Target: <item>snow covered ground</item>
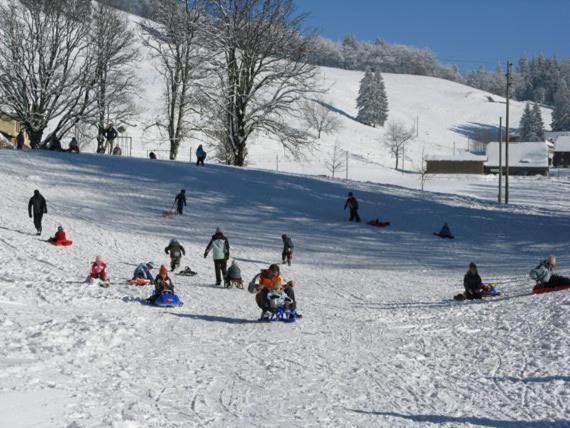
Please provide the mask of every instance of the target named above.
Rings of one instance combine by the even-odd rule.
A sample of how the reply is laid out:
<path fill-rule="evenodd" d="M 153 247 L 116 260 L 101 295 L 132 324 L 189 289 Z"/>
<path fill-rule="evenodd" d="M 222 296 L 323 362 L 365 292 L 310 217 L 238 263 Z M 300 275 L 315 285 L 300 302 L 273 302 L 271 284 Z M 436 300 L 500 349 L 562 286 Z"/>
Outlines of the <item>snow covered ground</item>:
<path fill-rule="evenodd" d="M 513 180 L 513 194 L 522 195 L 510 208 L 499 208 L 492 202 L 494 189 L 490 181 L 472 196 L 450 195 L 463 185 L 450 177 L 444 189 L 437 181 L 429 185 L 439 193 L 422 193 L 397 185 L 342 181 L 211 165 L 201 168 L 182 163 L 54 153 L 0 151 L 0 427 L 89 427 L 300 426 L 446 426 L 535 427 L 570 426 L 570 292 L 532 296 L 528 271 L 550 252 L 558 255 L 562 273 L 570 273 L 569 177 Z M 224 228 L 247 280 L 281 255 L 280 234 L 289 232 L 296 245 L 295 263 L 283 273 L 295 281 L 303 319 L 294 324 L 258 324 L 259 311 L 248 291 L 214 288 L 212 262 L 201 257 L 211 234 L 218 225 Z M 173 278 L 185 307 L 166 310 L 140 304 L 152 291 L 124 284 L 138 262 L 168 262 L 162 248 L 175 236 L 187 247 L 184 263 L 200 273 L 194 278 Z M 461 290 L 462 277 L 470 261 L 478 262 L 484 281 L 496 280 L 506 296 L 492 301 L 459 304 L 449 299 Z M 75 245 L 56 249 L 33 235 L 33 225 L 26 215 L 27 201 L 37 187 L 49 200 L 43 240 L 62 223 Z M 352 189 L 361 200 L 363 219 L 389 219 L 394 225 L 383 230 L 348 223 L 342 209 L 347 191 Z M 109 262 L 112 285 L 108 290 L 82 284 L 93 258 L 100 253 Z M 180 188 L 189 189 L 189 207 L 185 216 L 169 220 L 160 217 Z M 432 234 L 447 220 L 457 237 L 454 241 L 437 240 Z"/>

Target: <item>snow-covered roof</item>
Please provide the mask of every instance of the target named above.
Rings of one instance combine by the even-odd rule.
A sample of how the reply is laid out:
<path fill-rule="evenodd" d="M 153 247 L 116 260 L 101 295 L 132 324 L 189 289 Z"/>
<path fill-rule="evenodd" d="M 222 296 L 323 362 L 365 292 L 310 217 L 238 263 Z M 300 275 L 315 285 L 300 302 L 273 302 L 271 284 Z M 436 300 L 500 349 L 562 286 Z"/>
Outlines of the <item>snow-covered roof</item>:
<path fill-rule="evenodd" d="M 548 157 L 548 145 L 544 142 L 519 142 L 509 144 L 509 167 L 522 167 L 541 168 L 549 166 Z M 491 167 L 499 167 L 499 142 L 492 142 L 487 145 L 487 159 L 486 166 Z M 503 166 L 504 165 L 506 156 L 505 155 L 506 144 L 504 142 L 502 145 Z"/>
<path fill-rule="evenodd" d="M 465 153 L 461 153 L 454 155 L 438 155 L 428 156 L 425 160 L 432 161 L 453 161 L 457 162 L 476 161 L 486 161 L 487 157 L 483 155 L 477 155 L 467 152 L 463 152 Z"/>
<path fill-rule="evenodd" d="M 559 136 L 556 140 L 554 148 L 555 152 L 570 152 L 570 136 Z"/>

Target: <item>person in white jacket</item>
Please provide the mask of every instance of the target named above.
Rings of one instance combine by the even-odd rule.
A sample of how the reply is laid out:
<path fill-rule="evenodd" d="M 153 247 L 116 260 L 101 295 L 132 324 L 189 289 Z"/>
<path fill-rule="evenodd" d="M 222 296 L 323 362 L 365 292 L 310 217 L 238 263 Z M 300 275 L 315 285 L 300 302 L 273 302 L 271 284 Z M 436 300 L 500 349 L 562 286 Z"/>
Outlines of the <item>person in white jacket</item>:
<path fill-rule="evenodd" d="M 204 258 L 206 258 L 211 250 L 212 252 L 217 286 L 221 285 L 222 279 L 226 277 L 227 273 L 227 261 L 230 256 L 230 247 L 228 239 L 225 236 L 221 228 L 218 227 L 215 234 L 212 237 L 204 253 Z"/>

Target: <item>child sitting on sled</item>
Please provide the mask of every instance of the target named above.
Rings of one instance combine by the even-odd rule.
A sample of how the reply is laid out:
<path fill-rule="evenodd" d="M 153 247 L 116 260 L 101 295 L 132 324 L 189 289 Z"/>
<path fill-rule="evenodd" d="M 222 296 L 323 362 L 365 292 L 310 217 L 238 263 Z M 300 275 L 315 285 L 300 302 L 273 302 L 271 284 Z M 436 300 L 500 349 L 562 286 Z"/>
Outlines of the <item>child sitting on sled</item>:
<path fill-rule="evenodd" d="M 235 260 L 233 260 L 228 270 L 224 279 L 225 287 L 230 288 L 234 286 L 238 288 L 242 289 L 244 288 L 243 284 L 243 280 L 241 274 L 241 270 L 239 266 Z"/>
<path fill-rule="evenodd" d="M 55 237 L 49 237 L 48 242 L 55 245 L 60 244 L 64 244 L 71 241 L 67 240 L 66 234 L 62 226 L 58 226 L 57 231 L 54 236 Z"/>
<path fill-rule="evenodd" d="M 272 289 L 267 292 L 266 298 L 268 302 L 269 310 L 273 312 L 280 308 L 288 310 L 294 309 L 294 301 L 285 293 L 283 284 L 279 283 L 275 283 Z"/>
<path fill-rule="evenodd" d="M 293 288 L 295 284 L 293 281 L 285 282 L 283 278 L 280 274 L 280 270 L 278 265 L 274 264 L 267 269 L 263 270 L 252 279 L 248 288 L 249 292 L 256 293 L 256 301 L 260 309 L 262 309 L 261 319 L 267 319 L 272 311 L 269 301 L 267 297 L 269 292 L 273 290 L 278 285 L 282 285 L 285 293 L 291 301 L 290 305 L 290 309 L 294 310 L 296 307 L 295 293 Z"/>
<path fill-rule="evenodd" d="M 164 265 L 160 265 L 159 273 L 156 277 L 154 282 L 155 286 L 154 294 L 146 300 L 150 303 L 154 303 L 158 298 L 162 294 L 168 293 L 169 294 L 174 294 L 174 287 L 173 283 L 168 274 L 168 268 Z"/>

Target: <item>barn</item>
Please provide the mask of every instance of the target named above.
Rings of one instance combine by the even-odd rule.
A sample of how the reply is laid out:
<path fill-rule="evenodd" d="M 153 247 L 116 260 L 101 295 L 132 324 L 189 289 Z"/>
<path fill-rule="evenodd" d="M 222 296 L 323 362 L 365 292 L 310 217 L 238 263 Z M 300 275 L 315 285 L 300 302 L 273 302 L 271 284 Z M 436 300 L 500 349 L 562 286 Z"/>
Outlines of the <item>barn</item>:
<path fill-rule="evenodd" d="M 519 142 L 509 144 L 509 175 L 548 175 L 549 171 L 549 148 L 547 142 Z M 493 142 L 488 144 L 487 149 L 487 161 L 485 164 L 485 174 L 495 174 L 499 172 L 499 142 Z M 506 158 L 505 153 L 506 144 L 502 143 L 502 169 L 504 174 L 506 171 L 505 162 Z"/>
<path fill-rule="evenodd" d="M 484 164 L 486 160 L 486 156 L 477 155 L 469 153 L 461 153 L 461 154 L 446 156 L 431 156 L 426 159 L 427 174 L 484 174 Z"/>
<path fill-rule="evenodd" d="M 554 153 L 553 166 L 566 168 L 570 167 L 570 136 L 559 136 L 556 140 L 554 146 Z"/>

